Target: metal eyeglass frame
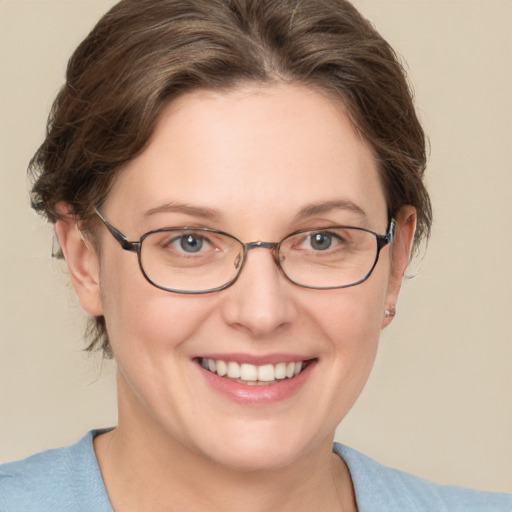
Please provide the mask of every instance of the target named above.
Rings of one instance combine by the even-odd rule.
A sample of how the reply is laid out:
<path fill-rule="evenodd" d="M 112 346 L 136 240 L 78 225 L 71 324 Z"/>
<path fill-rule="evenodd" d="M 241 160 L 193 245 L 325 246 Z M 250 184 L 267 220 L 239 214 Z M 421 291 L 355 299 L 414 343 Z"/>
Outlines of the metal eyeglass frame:
<path fill-rule="evenodd" d="M 279 242 L 265 242 L 261 241 L 245 243 L 229 233 L 214 229 L 203 227 L 199 228 L 195 227 L 170 227 L 153 230 L 143 234 L 138 241 L 129 241 L 126 236 L 113 226 L 109 222 L 96 207 L 95 212 L 115 239 L 124 250 L 137 253 L 139 268 L 147 281 L 155 287 L 169 292 L 187 294 L 202 294 L 215 292 L 225 289 L 234 284 L 240 275 L 247 258 L 248 251 L 255 248 L 266 248 L 272 250 L 275 262 L 281 272 L 287 280 L 296 285 L 305 288 L 323 290 L 346 288 L 357 285 L 367 280 L 373 271 L 378 261 L 381 250 L 387 245 L 393 243 L 396 223 L 395 219 L 390 219 L 386 235 L 380 235 L 365 228 L 341 225 L 318 228 L 319 231 L 337 228 L 348 228 L 363 231 L 371 234 L 375 237 L 377 244 L 377 249 L 374 263 L 364 277 L 353 283 L 338 286 L 318 287 L 302 284 L 289 277 L 282 267 L 278 257 L 280 245 L 288 238 L 304 232 L 315 231 L 310 229 L 299 230 L 289 234 Z M 147 274 L 142 264 L 141 253 L 142 244 L 145 238 L 154 233 L 187 230 L 197 231 L 221 234 L 237 241 L 242 247 L 243 251 L 240 266 L 235 276 L 227 283 L 212 289 L 191 291 L 174 289 L 160 285 L 152 280 Z"/>

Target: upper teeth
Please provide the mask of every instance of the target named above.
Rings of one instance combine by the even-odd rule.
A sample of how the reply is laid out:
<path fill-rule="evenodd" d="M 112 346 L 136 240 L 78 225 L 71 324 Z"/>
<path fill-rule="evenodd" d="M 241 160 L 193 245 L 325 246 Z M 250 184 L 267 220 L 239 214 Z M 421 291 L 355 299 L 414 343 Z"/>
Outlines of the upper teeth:
<path fill-rule="evenodd" d="M 291 378 L 299 374 L 303 368 L 303 362 L 282 362 L 275 364 L 256 365 L 244 363 L 240 364 L 236 362 L 203 358 L 200 364 L 207 370 L 220 376 L 225 376 L 235 379 L 240 379 L 244 381 L 254 381 L 270 382 L 279 379 Z"/>

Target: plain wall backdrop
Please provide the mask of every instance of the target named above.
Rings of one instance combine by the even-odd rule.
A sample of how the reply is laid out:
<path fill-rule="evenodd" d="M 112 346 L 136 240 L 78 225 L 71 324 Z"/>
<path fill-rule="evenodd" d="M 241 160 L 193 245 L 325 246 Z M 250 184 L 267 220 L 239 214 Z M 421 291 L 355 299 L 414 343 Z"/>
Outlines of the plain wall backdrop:
<path fill-rule="evenodd" d="M 410 268 L 415 277 L 404 282 L 396 319 L 383 334 L 376 366 L 362 397 L 339 428 L 336 438 L 384 463 L 438 482 L 512 492 L 512 213 L 512 98 L 512 0 L 359 0 L 354 2 L 373 22 L 406 61 L 416 93 L 418 109 L 432 145 L 427 182 L 432 195 L 435 217 L 433 236 L 424 259 Z M 0 0 L 0 462 L 22 457 L 39 450 L 73 442 L 91 428 L 116 424 L 115 364 L 82 353 L 84 317 L 74 297 L 62 264 L 50 258 L 52 230 L 29 209 L 26 170 L 29 159 L 42 141 L 49 107 L 63 80 L 66 62 L 71 52 L 113 2 L 109 0 Z"/>

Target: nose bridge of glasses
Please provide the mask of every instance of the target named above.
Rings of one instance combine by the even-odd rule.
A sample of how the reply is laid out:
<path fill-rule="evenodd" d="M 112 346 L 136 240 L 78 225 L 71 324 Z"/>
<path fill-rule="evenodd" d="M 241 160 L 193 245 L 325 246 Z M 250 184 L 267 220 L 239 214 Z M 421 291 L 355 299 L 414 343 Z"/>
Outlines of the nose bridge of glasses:
<path fill-rule="evenodd" d="M 268 242 L 259 241 L 255 242 L 245 243 L 244 246 L 245 247 L 247 251 L 254 248 L 265 248 L 272 249 L 274 250 L 278 245 L 278 243 L 274 242 Z"/>
<path fill-rule="evenodd" d="M 279 246 L 279 242 L 271 242 L 255 241 L 257 242 L 243 243 L 245 257 L 251 249 L 259 248 L 268 249 L 272 250 L 272 255 L 274 259 L 278 266 L 279 266 L 278 250 Z"/>

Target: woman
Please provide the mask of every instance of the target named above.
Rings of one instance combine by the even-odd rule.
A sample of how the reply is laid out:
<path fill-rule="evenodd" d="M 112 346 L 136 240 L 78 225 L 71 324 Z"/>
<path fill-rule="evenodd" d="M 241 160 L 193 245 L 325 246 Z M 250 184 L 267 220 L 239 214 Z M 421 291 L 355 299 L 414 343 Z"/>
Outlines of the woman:
<path fill-rule="evenodd" d="M 47 137 L 31 164 L 34 173 L 33 206 L 54 224 L 80 305 L 93 318 L 94 332 L 90 345 L 115 358 L 118 370 L 119 425 L 113 430 L 91 432 L 77 444 L 1 467 L 0 510 L 230 510 L 241 505 L 248 510 L 510 510 L 512 497 L 453 488 L 445 489 L 383 467 L 345 447 L 332 444 L 335 429 L 363 390 L 375 356 L 380 330 L 392 321 L 402 278 L 412 250 L 430 233 L 430 201 L 422 183 L 426 146 L 401 67 L 387 44 L 347 1 L 216 1 L 124 0 L 112 9 L 79 47 L 70 61 L 66 83 L 55 102 Z"/>

